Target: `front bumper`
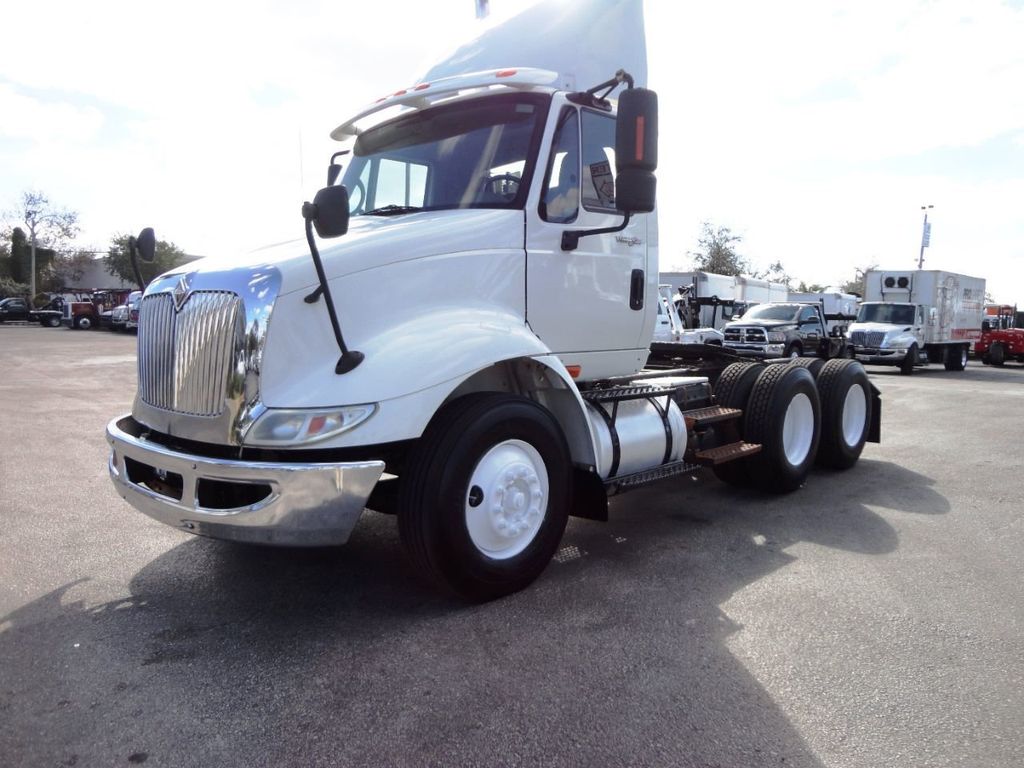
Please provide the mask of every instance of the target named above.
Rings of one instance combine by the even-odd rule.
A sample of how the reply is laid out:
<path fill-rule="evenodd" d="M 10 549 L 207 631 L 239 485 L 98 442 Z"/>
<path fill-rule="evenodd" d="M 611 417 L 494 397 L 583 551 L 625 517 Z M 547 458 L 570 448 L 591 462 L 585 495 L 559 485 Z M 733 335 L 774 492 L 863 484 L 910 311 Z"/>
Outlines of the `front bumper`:
<path fill-rule="evenodd" d="M 724 346 L 728 349 L 745 356 L 761 358 L 778 358 L 783 356 L 785 345 L 772 343 L 768 344 L 757 344 L 741 343 L 725 341 Z"/>
<path fill-rule="evenodd" d="M 384 461 L 337 463 L 278 463 L 225 460 L 178 452 L 143 438 L 144 428 L 127 415 L 110 421 L 106 431 L 111 450 L 108 468 L 113 483 L 122 497 L 140 511 L 165 524 L 200 535 L 242 542 L 286 546 L 323 546 L 345 544 L 360 517 L 368 497 L 385 469 Z"/>
<path fill-rule="evenodd" d="M 861 347 L 854 348 L 854 358 L 863 363 L 879 365 L 898 365 L 902 363 L 906 357 L 908 349 L 874 349 Z"/>

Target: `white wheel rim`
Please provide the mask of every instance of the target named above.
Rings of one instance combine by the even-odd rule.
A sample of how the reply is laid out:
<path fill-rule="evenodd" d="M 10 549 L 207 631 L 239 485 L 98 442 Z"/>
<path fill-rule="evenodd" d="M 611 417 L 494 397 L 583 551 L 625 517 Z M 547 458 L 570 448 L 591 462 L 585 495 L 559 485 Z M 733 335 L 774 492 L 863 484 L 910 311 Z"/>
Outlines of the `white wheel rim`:
<path fill-rule="evenodd" d="M 967 350 L 961 350 L 961 367 L 966 367 L 968 360 L 968 354 Z"/>
<path fill-rule="evenodd" d="M 479 551 L 492 559 L 507 559 L 517 555 L 527 548 L 536 536 L 546 516 L 549 489 L 548 476 L 543 459 L 534 447 L 522 440 L 507 440 L 493 447 L 479 460 L 472 473 L 464 504 L 466 525 L 470 538 Z"/>
<path fill-rule="evenodd" d="M 795 359 L 800 357 L 800 354 L 798 349 L 794 348 L 790 350 L 790 356 L 789 354 L 790 359 Z"/>
<path fill-rule="evenodd" d="M 859 385 L 855 384 L 848 390 L 844 401 L 842 415 L 842 433 L 845 444 L 852 448 L 858 445 L 866 428 L 867 400 L 864 389 Z"/>
<path fill-rule="evenodd" d="M 809 452 L 813 439 L 815 423 L 813 406 L 807 394 L 798 393 L 790 402 L 787 408 L 783 428 L 783 449 L 788 462 L 793 466 L 798 466 L 805 461 Z"/>

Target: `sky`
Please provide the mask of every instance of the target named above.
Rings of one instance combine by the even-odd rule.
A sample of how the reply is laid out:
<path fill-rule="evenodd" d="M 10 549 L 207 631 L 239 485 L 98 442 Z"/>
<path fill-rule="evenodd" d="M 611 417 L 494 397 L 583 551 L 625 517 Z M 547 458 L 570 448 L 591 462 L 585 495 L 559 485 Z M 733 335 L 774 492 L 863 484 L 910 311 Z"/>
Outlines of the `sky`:
<path fill-rule="evenodd" d="M 649 83 L 660 95 L 658 198 L 662 270 L 688 268 L 704 221 L 741 235 L 738 252 L 761 270 L 778 260 L 795 280 L 831 286 L 851 279 L 859 267 L 914 269 L 919 255 L 923 206 L 928 204 L 932 232 L 923 267 L 983 276 L 995 301 L 1024 304 L 1024 0 L 891 0 L 680 3 L 675 0 L 646 0 Z M 75 245 L 103 251 L 113 236 L 150 226 L 192 255 L 224 255 L 302 236 L 301 206 L 325 181 L 332 129 L 377 97 L 413 84 L 444 53 L 534 2 L 491 0 L 491 19 L 477 21 L 472 0 L 361 3 L 255 0 L 243 4 L 180 0 L 173 4 L 53 1 L 5 6 L 5 38 L 0 48 L 0 210 L 14 209 L 24 190 L 42 191 L 58 206 L 78 211 L 82 231 Z"/>

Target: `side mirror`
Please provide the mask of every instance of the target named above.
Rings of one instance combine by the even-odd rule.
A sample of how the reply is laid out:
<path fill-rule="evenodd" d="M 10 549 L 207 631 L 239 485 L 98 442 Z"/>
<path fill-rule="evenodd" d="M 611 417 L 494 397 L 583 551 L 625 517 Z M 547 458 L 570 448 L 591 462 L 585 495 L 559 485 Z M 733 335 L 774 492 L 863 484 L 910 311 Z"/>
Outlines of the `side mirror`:
<path fill-rule="evenodd" d="M 347 188 L 342 185 L 325 187 L 319 190 L 315 196 L 312 204 L 306 203 L 303 207 L 303 216 L 312 221 L 318 235 L 322 238 L 332 238 L 341 236 L 347 233 L 349 221 L 349 205 Z"/>
<path fill-rule="evenodd" d="M 653 91 L 641 88 L 633 88 L 623 92 L 619 98 L 616 125 L 616 206 L 618 210 L 629 213 L 646 213 L 654 210 L 656 195 L 656 179 L 653 172 L 657 166 L 658 114 L 657 94 Z"/>
<path fill-rule="evenodd" d="M 152 263 L 155 259 L 155 253 L 156 241 L 154 229 L 147 227 L 142 230 L 136 239 L 136 245 L 140 258 L 147 263 Z"/>

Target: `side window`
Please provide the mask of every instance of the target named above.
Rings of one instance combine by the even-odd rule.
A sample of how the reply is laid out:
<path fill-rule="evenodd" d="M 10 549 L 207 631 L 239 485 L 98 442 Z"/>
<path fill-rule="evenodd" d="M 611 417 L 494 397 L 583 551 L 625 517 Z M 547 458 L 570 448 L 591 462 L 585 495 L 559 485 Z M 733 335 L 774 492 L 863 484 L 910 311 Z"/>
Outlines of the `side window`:
<path fill-rule="evenodd" d="M 615 211 L 615 121 L 612 116 L 584 110 L 582 118 L 582 197 L 583 205 L 587 210 L 608 211 Z"/>
<path fill-rule="evenodd" d="M 800 322 L 802 323 L 808 321 L 817 321 L 817 315 L 816 311 L 812 308 L 808 308 L 803 309 L 800 316 Z"/>
<path fill-rule="evenodd" d="M 424 203 L 427 173 L 427 166 L 385 158 L 378 161 L 377 175 L 372 206 L 378 208 L 389 205 L 422 207 Z"/>
<path fill-rule="evenodd" d="M 551 156 L 546 174 L 543 194 L 540 206 L 540 216 L 546 221 L 564 223 L 574 221 L 578 215 L 579 199 L 579 178 L 580 156 L 579 121 L 577 109 L 566 107 L 561 113 L 553 140 Z"/>

